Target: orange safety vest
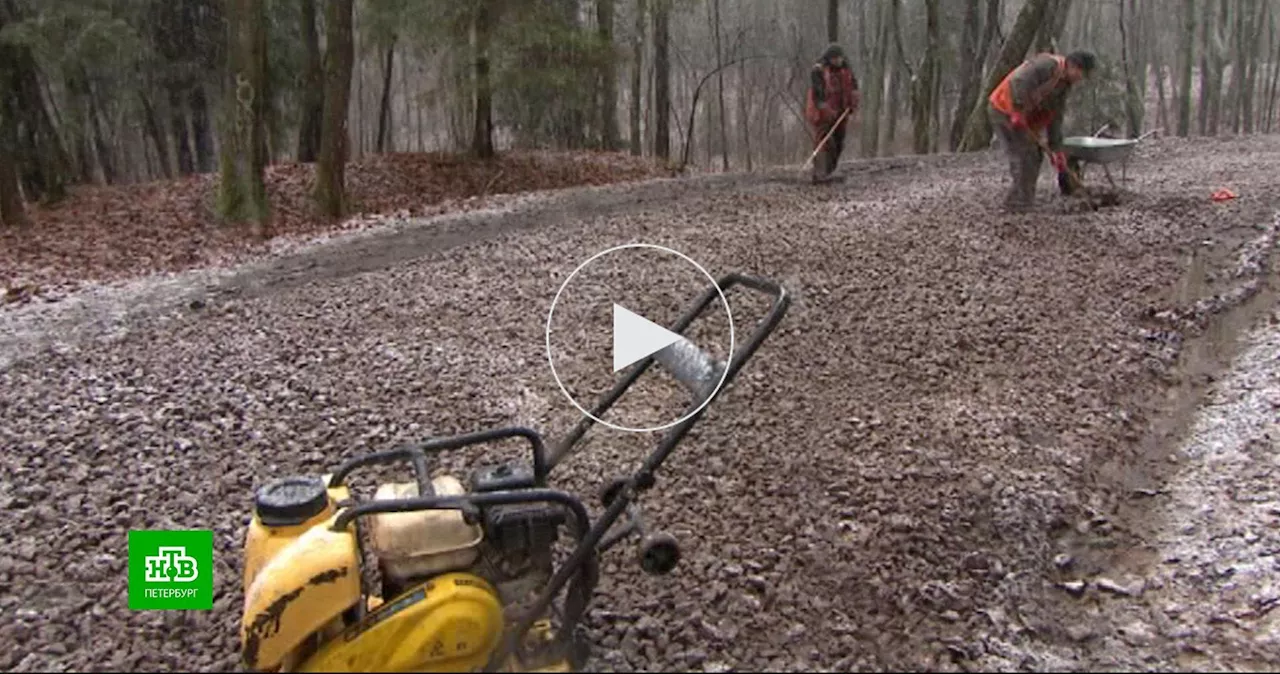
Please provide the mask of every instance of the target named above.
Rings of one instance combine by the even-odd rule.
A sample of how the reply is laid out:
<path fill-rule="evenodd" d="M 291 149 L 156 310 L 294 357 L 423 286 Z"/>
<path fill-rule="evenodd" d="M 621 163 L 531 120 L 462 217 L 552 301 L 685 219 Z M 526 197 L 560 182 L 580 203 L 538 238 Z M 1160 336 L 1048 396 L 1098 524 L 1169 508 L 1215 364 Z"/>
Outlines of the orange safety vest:
<path fill-rule="evenodd" d="M 1063 56 L 1052 54 L 1057 64 L 1052 76 L 1048 80 L 1031 92 L 1028 103 L 1029 109 L 1023 112 L 1027 115 L 1028 124 L 1033 128 L 1041 127 L 1048 124 L 1054 116 L 1051 112 L 1037 109 L 1041 101 L 1058 86 L 1066 73 L 1066 60 Z M 1010 116 L 1014 111 L 1011 83 L 1014 76 L 1022 67 L 1027 67 L 1033 59 L 1029 59 L 1005 76 L 989 97 L 989 103 L 995 109 Z"/>

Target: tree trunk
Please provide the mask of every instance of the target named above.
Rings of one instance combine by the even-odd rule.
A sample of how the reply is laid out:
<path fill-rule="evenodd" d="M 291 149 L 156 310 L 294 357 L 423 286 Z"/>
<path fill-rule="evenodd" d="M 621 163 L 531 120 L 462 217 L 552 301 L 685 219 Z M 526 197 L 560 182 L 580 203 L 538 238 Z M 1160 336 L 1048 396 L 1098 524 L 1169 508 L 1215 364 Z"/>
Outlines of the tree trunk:
<path fill-rule="evenodd" d="M 719 110 L 720 151 L 722 162 L 722 170 L 726 173 L 729 169 L 728 159 L 729 155 L 728 134 L 724 90 L 724 65 L 721 41 L 721 31 L 720 0 L 713 0 L 714 18 L 714 37 L 717 69 L 720 71 L 717 75 L 718 80 L 717 87 Z"/>
<path fill-rule="evenodd" d="M 655 49 L 654 62 L 654 88 L 653 105 L 655 121 L 654 154 L 665 160 L 670 159 L 670 74 L 669 51 L 669 26 L 670 0 L 654 0 L 654 45 Z"/>
<path fill-rule="evenodd" d="M 94 154 L 91 136 L 92 123 L 90 119 L 91 108 L 89 99 L 87 78 L 83 68 L 72 68 L 65 78 L 65 85 L 69 106 L 77 122 L 74 129 L 69 129 L 69 139 L 74 167 L 74 180 L 84 184 L 90 184 L 96 181 L 96 173 L 93 160 Z"/>
<path fill-rule="evenodd" d="M 1244 134 L 1251 134 L 1255 132 L 1257 79 L 1259 67 L 1259 59 L 1262 43 L 1262 33 L 1266 15 L 1269 11 L 1269 2 L 1256 0 L 1252 3 L 1256 8 L 1256 12 L 1253 16 L 1253 31 L 1246 52 L 1246 71 L 1242 96 L 1242 125 Z"/>
<path fill-rule="evenodd" d="M 194 156 L 185 114 L 186 100 L 179 89 L 175 88 L 169 89 L 169 118 L 170 128 L 175 140 L 177 167 L 180 175 L 187 176 L 195 172 Z"/>
<path fill-rule="evenodd" d="M 1226 0 L 1221 0 L 1216 7 L 1213 0 L 1206 0 L 1202 18 L 1201 95 L 1198 121 L 1200 135 L 1217 135 L 1221 106 L 1221 81 L 1224 68 L 1224 50 L 1222 29 L 1225 19 Z"/>
<path fill-rule="evenodd" d="M 894 0 L 891 7 L 895 17 L 895 29 L 893 35 L 895 45 L 896 61 L 900 69 L 899 84 L 904 86 L 899 87 L 899 98 L 905 93 L 906 99 L 905 112 L 912 117 L 912 142 L 914 148 L 916 128 L 915 124 L 916 104 L 916 95 L 919 84 L 917 80 L 918 74 L 913 68 L 904 48 L 902 39 L 901 6 L 901 0 Z M 899 101 L 895 99 L 895 109 L 890 111 L 890 115 L 894 117 L 898 115 L 897 105 Z"/>
<path fill-rule="evenodd" d="M 190 108 L 192 115 L 192 130 L 195 141 L 195 151 L 197 170 L 202 173 L 207 173 L 214 170 L 215 159 L 214 154 L 213 132 L 210 120 L 207 96 L 202 85 L 196 84 L 193 88 L 190 95 Z"/>
<path fill-rule="evenodd" d="M 1141 134 L 1142 114 L 1142 99 L 1136 90 L 1130 66 L 1128 28 L 1126 21 L 1125 0 L 1119 0 L 1119 20 L 1118 25 L 1121 41 L 1121 58 L 1126 94 L 1126 102 L 1125 106 L 1128 119 L 1130 138 L 1136 138 Z"/>
<path fill-rule="evenodd" d="M 324 99 L 324 79 L 322 55 L 320 49 L 317 29 L 316 0 L 301 0 L 301 29 L 305 54 L 305 64 L 302 79 L 302 105 L 297 153 L 298 162 L 310 163 L 315 161 L 320 146 Z"/>
<path fill-rule="evenodd" d="M 876 3 L 876 17 L 877 33 L 872 70 L 862 84 L 865 109 L 861 116 L 864 157 L 877 157 L 881 152 L 880 136 L 880 121 L 883 107 L 888 53 L 890 21 L 889 13 L 885 9 L 884 3 Z"/>
<path fill-rule="evenodd" d="M 91 84 L 88 89 L 89 117 L 93 131 L 93 138 L 95 150 L 102 173 L 104 182 L 108 184 L 115 184 L 118 179 L 114 158 L 101 122 L 102 113 L 96 93 Z"/>
<path fill-rule="evenodd" d="M 394 69 L 394 59 L 396 38 L 393 34 L 385 52 L 384 63 L 383 84 L 380 101 L 380 106 L 376 145 L 376 152 L 385 153 L 391 141 L 392 124 L 391 95 L 391 86 Z"/>
<path fill-rule="evenodd" d="M 1150 30 L 1148 13 L 1142 0 L 1129 0 L 1132 36 L 1129 41 L 1131 51 L 1129 55 L 1137 96 L 1137 104 L 1141 117 L 1140 122 L 1145 128 L 1146 122 L 1146 103 L 1149 91 L 1150 53 L 1158 44 L 1156 37 Z"/>
<path fill-rule="evenodd" d="M 1247 9 L 1245 0 L 1237 0 L 1234 12 L 1234 26 L 1231 32 L 1231 80 L 1229 84 L 1226 99 L 1226 121 L 1230 126 L 1233 134 L 1239 134 L 1242 117 L 1242 103 L 1247 50 L 1251 31 L 1246 32 L 1245 19 Z"/>
<path fill-rule="evenodd" d="M 927 154 L 930 150 L 932 137 L 931 118 L 934 108 L 935 83 L 938 69 L 939 33 L 938 0 L 925 0 L 926 10 L 926 49 L 916 80 L 912 98 L 913 134 L 913 151 L 917 154 Z"/>
<path fill-rule="evenodd" d="M 753 169 L 750 122 L 750 112 L 749 108 L 750 90 L 747 84 L 745 61 L 739 61 L 738 68 L 739 73 L 737 95 L 740 111 L 738 125 L 742 133 L 742 139 L 746 170 L 750 173 Z"/>
<path fill-rule="evenodd" d="M 712 142 L 714 126 L 713 122 L 714 106 L 709 104 L 704 109 L 704 128 L 706 160 L 704 165 L 710 170 L 713 163 L 713 153 L 714 147 Z M 693 115 L 691 115 L 688 133 L 692 139 L 696 123 Z M 698 96 L 695 94 L 692 99 L 696 102 Z M 682 84 L 686 84 L 685 83 L 682 77 Z M 679 134 L 679 127 L 677 131 Z"/>
<path fill-rule="evenodd" d="M 1157 90 L 1157 125 L 1161 128 L 1168 130 L 1171 127 L 1167 104 L 1165 85 L 1165 78 L 1164 65 L 1157 57 L 1152 64 L 1152 68 L 1155 79 Z"/>
<path fill-rule="evenodd" d="M 996 38 L 1000 31 L 1003 13 L 1001 0 L 988 0 L 984 16 L 985 24 L 983 30 L 982 46 L 980 51 L 981 61 L 978 70 L 980 77 L 985 76 L 987 67 L 997 55 L 995 48 Z M 985 80 L 979 80 L 979 89 Z M 963 117 L 968 114 L 967 108 Z"/>
<path fill-rule="evenodd" d="M 1179 61 L 1178 114 L 1177 136 L 1186 137 L 1190 134 L 1192 98 L 1191 94 L 1192 76 L 1192 65 L 1194 58 L 1194 49 L 1196 29 L 1196 21 L 1195 0 L 1184 0 L 1182 44 L 1178 54 Z M 1207 4 L 1213 0 L 1201 0 Z"/>
<path fill-rule="evenodd" d="M 478 158 L 487 160 L 495 157 L 493 138 L 492 107 L 492 91 L 490 75 L 489 51 L 491 28 L 491 0 L 481 0 L 477 4 L 472 26 L 475 44 L 475 102 L 474 123 L 471 152 Z"/>
<path fill-rule="evenodd" d="M 1212 82 L 1213 90 L 1210 100 L 1210 111 L 1209 134 L 1215 136 L 1219 133 L 1223 117 L 1223 109 L 1225 69 L 1228 62 L 1227 34 L 1229 22 L 1230 0 L 1220 0 L 1214 34 L 1214 58 L 1212 62 L 1213 72 Z"/>
<path fill-rule="evenodd" d="M 1210 108 L 1209 97 L 1212 91 L 1211 80 L 1213 71 L 1212 62 L 1214 57 L 1213 38 L 1214 27 L 1216 22 L 1213 9 L 1216 0 L 1203 0 L 1201 23 L 1201 47 L 1199 69 L 1200 91 L 1200 99 L 1197 108 L 1197 131 L 1199 135 L 1206 135 L 1208 130 L 1209 114 Z"/>
<path fill-rule="evenodd" d="M 618 124 L 617 59 L 613 36 L 615 17 L 615 0 L 597 0 L 597 18 L 599 38 L 606 51 L 605 58 L 602 65 L 600 94 L 601 142 L 604 149 L 611 152 L 619 150 L 621 143 Z"/>
<path fill-rule="evenodd" d="M 268 208 L 265 191 L 264 174 L 266 158 L 262 150 L 265 131 L 265 110 L 264 89 L 267 62 L 264 0 L 229 0 L 228 23 L 229 36 L 228 63 L 229 80 L 226 92 L 223 141 L 221 147 L 221 170 L 219 212 L 224 221 L 235 223 L 251 223 L 259 238 L 267 235 Z M 199 153 L 201 134 L 197 131 L 197 149 Z M 197 107 L 193 91 L 193 111 Z"/>
<path fill-rule="evenodd" d="M 0 225 L 12 227 L 27 227 L 30 223 L 26 210 L 20 186 L 14 151 L 17 144 L 17 130 L 11 109 L 0 109 Z"/>
<path fill-rule="evenodd" d="M 887 80 L 886 130 L 884 144 L 885 153 L 889 155 L 896 153 L 896 140 L 902 83 L 905 68 L 901 58 L 888 58 L 889 40 L 898 41 L 897 38 L 900 34 L 900 0 L 892 0 L 889 12 L 889 32 L 885 35 L 886 41 L 884 47 L 888 63 Z M 904 78 L 910 83 L 910 77 Z"/>
<path fill-rule="evenodd" d="M 826 20 L 827 36 L 827 42 L 832 43 L 839 42 L 839 0 L 827 0 L 827 16 Z"/>
<path fill-rule="evenodd" d="M 1271 133 L 1276 108 L 1277 94 L 1280 90 L 1280 40 L 1277 40 L 1276 23 L 1276 13 L 1271 11 L 1269 19 L 1269 31 L 1271 36 L 1272 50 L 1268 65 L 1271 71 L 1271 79 L 1268 87 L 1265 118 L 1264 133 Z"/>
<path fill-rule="evenodd" d="M 978 90 L 981 86 L 983 72 L 978 40 L 981 29 L 981 0 L 966 0 L 963 32 L 961 42 L 959 70 L 957 77 L 961 86 L 949 135 L 949 149 L 954 152 L 957 148 L 962 138 L 968 111 L 973 109 Z"/>
<path fill-rule="evenodd" d="M 337 218 L 345 214 L 347 206 L 345 195 L 345 165 L 348 158 L 349 138 L 347 119 L 351 90 L 354 50 L 352 24 L 354 11 L 353 0 L 327 0 L 325 19 L 326 33 L 324 103 L 321 138 L 316 171 L 316 198 L 320 212 L 325 216 Z"/>
<path fill-rule="evenodd" d="M 1010 35 L 1005 42 L 995 65 L 983 89 L 982 94 L 969 114 L 958 151 L 974 151 L 983 149 L 989 145 L 991 130 L 986 111 L 988 97 L 1003 78 L 1023 61 L 1038 32 L 1048 7 L 1048 0 L 1027 0 L 1020 11 Z"/>
<path fill-rule="evenodd" d="M 14 127 L 9 136 L 12 163 L 28 200 L 50 203 L 61 201 L 66 195 L 67 180 L 71 170 L 71 161 L 51 120 L 40 84 L 41 77 L 36 59 L 30 48 L 22 44 L 0 43 L 0 62 L 6 67 L 0 68 L 0 116 L 8 119 Z M 0 30 L 7 23 L 21 19 L 14 4 L 0 5 Z"/>
<path fill-rule="evenodd" d="M 1058 42 L 1065 27 L 1066 21 L 1070 13 L 1071 0 L 1050 0 L 1050 5 L 1046 8 L 1044 20 L 1037 34 L 1035 42 L 1035 51 L 1039 53 L 1053 51 L 1058 51 Z"/>
<path fill-rule="evenodd" d="M 138 91 L 138 97 L 143 113 L 146 132 L 154 144 L 159 160 L 161 172 L 166 179 L 172 179 L 173 175 L 170 152 L 166 135 L 161 127 L 158 116 L 145 91 Z"/>
<path fill-rule="evenodd" d="M 636 13 L 632 46 L 630 113 L 630 151 L 632 155 L 640 157 L 643 153 L 641 126 L 642 94 L 644 42 L 646 18 L 646 0 L 636 0 Z"/>

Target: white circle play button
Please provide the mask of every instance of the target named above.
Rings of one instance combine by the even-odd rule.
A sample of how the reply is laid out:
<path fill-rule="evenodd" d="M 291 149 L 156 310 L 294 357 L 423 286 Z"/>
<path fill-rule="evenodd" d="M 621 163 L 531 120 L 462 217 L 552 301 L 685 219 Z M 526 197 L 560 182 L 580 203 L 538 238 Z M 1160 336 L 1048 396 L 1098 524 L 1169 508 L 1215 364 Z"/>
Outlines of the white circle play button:
<path fill-rule="evenodd" d="M 680 423 L 703 409 L 723 384 L 734 345 L 733 323 L 726 297 L 706 269 L 684 254 L 662 246 L 638 243 L 613 247 L 588 258 L 567 277 L 553 300 L 547 322 L 547 355 L 556 384 L 575 407 L 595 421 L 618 430 L 638 432 L 659 431 Z M 718 307 L 689 315 L 709 291 Z"/>

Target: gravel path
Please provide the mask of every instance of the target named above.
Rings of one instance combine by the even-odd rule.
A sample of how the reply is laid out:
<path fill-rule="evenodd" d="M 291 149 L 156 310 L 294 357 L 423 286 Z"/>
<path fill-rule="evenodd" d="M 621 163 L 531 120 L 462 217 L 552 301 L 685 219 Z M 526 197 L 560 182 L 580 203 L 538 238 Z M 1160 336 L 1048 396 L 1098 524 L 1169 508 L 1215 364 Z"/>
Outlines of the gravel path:
<path fill-rule="evenodd" d="M 1133 196 L 1121 206 L 1083 214 L 1052 198 L 1033 216 L 997 216 L 1003 161 L 986 155 L 867 162 L 849 166 L 849 181 L 820 189 L 785 173 L 575 190 L 452 218 L 360 235 L 352 241 L 285 253 L 239 273 L 185 276 L 160 295 L 104 294 L 67 308 L 28 307 L 0 318 L 0 502 L 14 521 L 9 553 L 0 562 L 0 641 L 25 645 L 0 653 L 0 669 L 236 669 L 240 548 L 252 490 L 270 476 L 323 470 L 349 455 L 407 439 L 520 423 L 556 436 L 577 419 L 550 376 L 544 353 L 545 314 L 559 285 L 580 261 L 620 242 L 652 242 L 687 253 L 717 275 L 737 270 L 778 279 L 796 295 L 785 322 L 672 458 L 646 502 L 649 519 L 681 539 L 686 560 L 671 578 L 647 578 L 624 550 L 606 560 L 591 624 L 599 668 L 616 670 L 1086 668 L 1094 644 L 1069 631 L 1083 607 L 1051 584 L 1062 579 L 1053 561 L 1083 520 L 1129 522 L 1133 475 L 1164 484 L 1169 447 L 1148 442 L 1182 377 L 1177 356 L 1226 311 L 1257 291 L 1276 238 L 1280 138 L 1146 142 L 1130 173 Z M 214 528 L 217 564 L 216 610 L 206 613 L 133 613 L 126 608 L 125 532 L 130 528 Z M 657 438 L 599 431 L 555 477 L 561 486 L 593 495 L 605 476 L 623 471 Z M 735 322 L 753 319 L 751 304 L 730 295 Z M 1225 185 L 1242 198 L 1214 205 L 1207 195 Z"/>
<path fill-rule="evenodd" d="M 1098 662 L 1101 667 L 1133 669 L 1152 659 L 1200 671 L 1272 671 L 1280 661 L 1280 565 L 1280 379 L 1280 304 L 1248 338 L 1249 344 L 1226 377 L 1219 379 L 1180 452 L 1185 464 L 1166 485 L 1145 538 L 1151 543 L 1148 563 L 1134 566 L 1138 575 L 1123 585 L 1141 599 L 1122 596 L 1112 599 L 1109 612 L 1090 629 L 1107 644 Z"/>

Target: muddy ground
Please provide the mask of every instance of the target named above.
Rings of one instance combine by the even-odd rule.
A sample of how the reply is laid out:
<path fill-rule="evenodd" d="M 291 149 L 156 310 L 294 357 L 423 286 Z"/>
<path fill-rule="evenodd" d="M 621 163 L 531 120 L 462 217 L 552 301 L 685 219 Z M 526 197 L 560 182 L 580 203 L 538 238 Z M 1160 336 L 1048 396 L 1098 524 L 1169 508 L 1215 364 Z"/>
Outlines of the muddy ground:
<path fill-rule="evenodd" d="M 679 249 L 718 275 L 740 271 L 777 279 L 795 295 L 782 325 L 671 458 L 645 501 L 648 519 L 681 539 L 685 561 L 670 578 L 645 577 L 626 548 L 606 558 L 590 626 L 598 669 L 631 670 L 1276 668 L 1277 493 L 1275 256 L 1280 138 L 1143 142 L 1121 205 L 1090 213 L 1051 194 L 1045 175 L 1039 212 L 1019 217 L 997 213 L 1004 161 L 993 154 L 851 163 L 844 183 L 814 188 L 792 171 L 616 186 L 499 200 L 495 210 L 417 222 L 287 252 L 239 270 L 199 272 L 0 313 L 0 504 L 10 512 L 9 552 L 0 562 L 0 641 L 21 646 L 0 652 L 0 669 L 237 669 L 240 549 L 253 489 L 275 475 L 326 470 L 344 457 L 414 438 L 524 423 L 558 438 L 578 417 L 554 383 L 545 358 L 546 315 L 559 284 L 583 259 L 612 246 L 639 240 Z M 126 531 L 131 528 L 213 528 L 217 571 L 215 611 L 206 613 L 131 613 L 126 606 Z M 656 436 L 599 431 L 553 476 L 558 485 L 588 495 L 654 445 Z M 760 306 L 730 295 L 741 338 Z M 1241 198 L 1216 204 L 1208 196 L 1222 186 Z"/>

